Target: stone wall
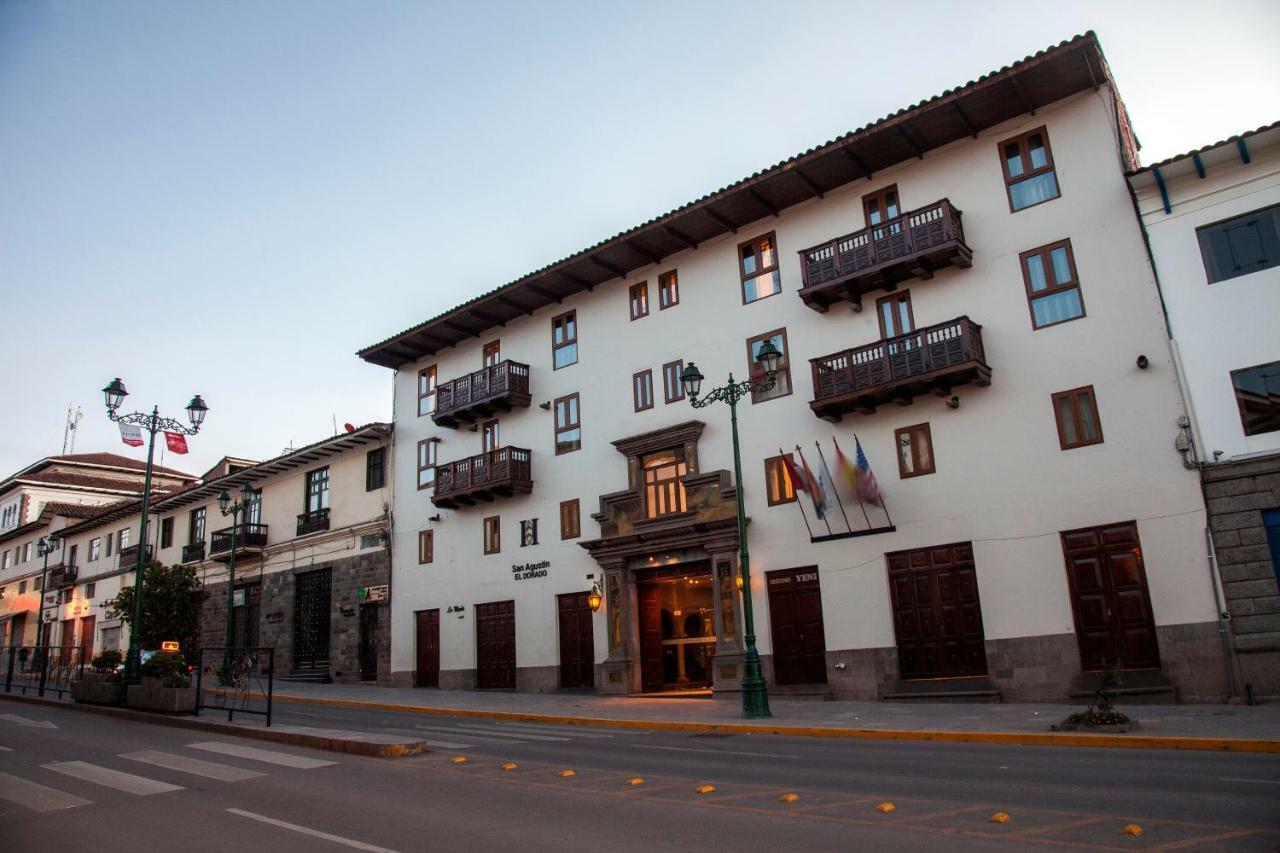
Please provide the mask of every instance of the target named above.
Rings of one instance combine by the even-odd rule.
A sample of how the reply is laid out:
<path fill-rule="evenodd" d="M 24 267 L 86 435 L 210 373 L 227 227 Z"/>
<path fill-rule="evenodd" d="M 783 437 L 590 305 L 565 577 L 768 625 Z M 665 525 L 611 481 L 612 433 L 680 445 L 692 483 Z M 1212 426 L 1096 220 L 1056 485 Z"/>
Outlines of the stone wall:
<path fill-rule="evenodd" d="M 1280 454 L 1263 458 L 1217 464 L 1204 467 L 1203 475 L 1215 551 L 1229 613 L 1241 691 L 1248 682 L 1257 696 L 1280 697 L 1280 598 L 1273 555 L 1267 545 L 1261 510 L 1280 508 Z"/>

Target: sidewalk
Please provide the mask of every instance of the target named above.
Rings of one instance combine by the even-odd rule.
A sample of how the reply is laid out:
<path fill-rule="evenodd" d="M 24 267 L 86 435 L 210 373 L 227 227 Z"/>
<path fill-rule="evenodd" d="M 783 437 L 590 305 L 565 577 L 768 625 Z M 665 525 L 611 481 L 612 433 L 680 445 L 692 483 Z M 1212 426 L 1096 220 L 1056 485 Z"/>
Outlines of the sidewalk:
<path fill-rule="evenodd" d="M 1050 733 L 1050 726 L 1085 706 L 1061 704 L 918 703 L 770 700 L 772 720 L 743 721 L 739 703 L 705 698 L 661 698 L 397 688 L 355 684 L 286 684 L 277 684 L 275 696 L 279 702 L 374 706 L 381 709 L 447 715 L 499 718 L 523 717 L 564 724 L 604 723 L 626 727 L 697 730 L 713 729 L 796 735 L 1036 744 L 1217 749 L 1280 753 L 1280 705 L 1140 705 L 1119 707 L 1141 724 L 1138 732 L 1118 735 Z"/>

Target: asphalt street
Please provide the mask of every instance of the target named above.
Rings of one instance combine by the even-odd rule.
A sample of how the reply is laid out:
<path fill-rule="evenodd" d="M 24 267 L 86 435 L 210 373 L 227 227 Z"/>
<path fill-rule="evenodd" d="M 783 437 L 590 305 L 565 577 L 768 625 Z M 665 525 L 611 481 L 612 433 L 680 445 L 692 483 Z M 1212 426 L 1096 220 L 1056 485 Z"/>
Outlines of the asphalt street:
<path fill-rule="evenodd" d="M 746 735 L 728 737 L 531 724 L 279 703 L 280 722 L 396 733 L 427 739 L 431 752 L 414 758 L 372 759 L 119 720 L 64 709 L 0 702 L 0 849 L 136 851 L 165 850 L 556 850 L 599 848 L 622 850 L 977 850 L 1033 848 L 1275 850 L 1280 843 L 1280 757 L 1254 754 L 861 741 Z M 1120 834 L 1130 823 L 1143 827 L 1141 837 Z M 990 822 L 1001 811 L 1008 822 Z"/>

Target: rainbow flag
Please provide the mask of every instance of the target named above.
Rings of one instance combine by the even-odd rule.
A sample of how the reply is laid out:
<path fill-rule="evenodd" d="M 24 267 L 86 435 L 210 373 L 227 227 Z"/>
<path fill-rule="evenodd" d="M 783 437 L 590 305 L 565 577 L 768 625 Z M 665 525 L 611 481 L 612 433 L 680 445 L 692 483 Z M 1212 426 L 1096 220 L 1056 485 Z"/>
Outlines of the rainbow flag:
<path fill-rule="evenodd" d="M 842 452 L 834 436 L 833 437 L 833 443 L 835 450 L 836 467 L 844 476 L 853 495 L 857 494 L 859 476 L 857 467 Z"/>

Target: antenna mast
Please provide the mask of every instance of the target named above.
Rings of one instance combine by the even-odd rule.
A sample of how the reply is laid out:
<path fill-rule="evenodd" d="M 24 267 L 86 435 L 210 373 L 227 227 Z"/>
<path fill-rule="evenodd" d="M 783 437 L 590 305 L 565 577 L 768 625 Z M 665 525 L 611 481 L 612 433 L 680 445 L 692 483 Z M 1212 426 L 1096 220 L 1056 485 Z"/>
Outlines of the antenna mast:
<path fill-rule="evenodd" d="M 74 453 L 76 434 L 79 422 L 83 417 L 81 409 L 73 404 L 69 404 L 66 419 L 64 430 L 64 437 L 62 451 L 63 455 Z"/>

